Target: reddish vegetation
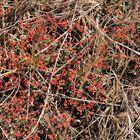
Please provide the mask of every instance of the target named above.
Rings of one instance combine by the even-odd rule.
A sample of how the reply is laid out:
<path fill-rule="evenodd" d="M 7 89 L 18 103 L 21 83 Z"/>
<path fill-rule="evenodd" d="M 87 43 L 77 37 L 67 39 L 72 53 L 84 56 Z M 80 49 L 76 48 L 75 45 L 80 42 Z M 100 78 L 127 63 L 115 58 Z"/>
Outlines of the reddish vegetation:
<path fill-rule="evenodd" d="M 25 0 L 24 2 L 19 0 L 11 1 L 7 0 L 0 4 L 0 96 L 0 140 L 8 139 L 47 140 L 69 140 L 73 139 L 77 140 L 100 139 L 113 140 L 122 139 L 139 139 L 138 130 L 139 115 L 140 75 L 140 36 L 139 32 L 140 28 L 140 10 L 139 0 L 135 0 L 134 3 L 128 0 L 107 0 L 91 4 L 78 3 L 66 0 L 61 3 L 45 2 L 41 1 L 37 2 Z"/>

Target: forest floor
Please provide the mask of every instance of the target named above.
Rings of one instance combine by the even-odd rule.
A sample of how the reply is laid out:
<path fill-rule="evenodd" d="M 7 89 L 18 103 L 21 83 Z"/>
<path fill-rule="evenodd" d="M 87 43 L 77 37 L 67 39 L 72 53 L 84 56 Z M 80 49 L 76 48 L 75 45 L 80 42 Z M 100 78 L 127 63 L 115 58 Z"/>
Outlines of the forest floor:
<path fill-rule="evenodd" d="M 0 2 L 0 140 L 140 140 L 140 0 L 49 0 L 4 0 Z"/>

